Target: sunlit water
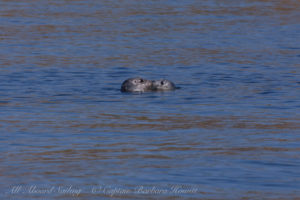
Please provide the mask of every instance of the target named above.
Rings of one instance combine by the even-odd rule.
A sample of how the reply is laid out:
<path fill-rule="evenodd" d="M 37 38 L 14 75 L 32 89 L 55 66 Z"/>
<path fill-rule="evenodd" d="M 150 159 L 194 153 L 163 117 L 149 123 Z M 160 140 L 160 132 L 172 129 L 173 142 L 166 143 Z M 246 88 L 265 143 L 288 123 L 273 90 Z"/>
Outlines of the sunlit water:
<path fill-rule="evenodd" d="M 171 0 L 161 1 L 131 0 L 127 1 L 57 0 L 53 1 L 0 1 L 0 8 L 0 151 L 0 195 L 2 199 L 115 199 L 289 199 L 300 197 L 300 136 L 300 1 L 177 1 Z M 151 80 L 166 78 L 172 81 L 182 89 L 163 93 L 125 94 L 120 92 L 120 85 L 126 78 L 141 76 Z"/>

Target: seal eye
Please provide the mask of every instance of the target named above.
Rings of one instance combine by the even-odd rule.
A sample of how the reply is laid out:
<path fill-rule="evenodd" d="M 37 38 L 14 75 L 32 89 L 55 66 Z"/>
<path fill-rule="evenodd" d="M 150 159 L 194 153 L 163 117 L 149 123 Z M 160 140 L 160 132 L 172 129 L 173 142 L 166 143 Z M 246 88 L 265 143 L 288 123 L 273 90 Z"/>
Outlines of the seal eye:
<path fill-rule="evenodd" d="M 164 83 L 164 81 L 161 81 L 161 85 L 165 84 Z"/>
<path fill-rule="evenodd" d="M 143 83 L 145 81 L 142 79 L 140 79 L 140 82 Z"/>

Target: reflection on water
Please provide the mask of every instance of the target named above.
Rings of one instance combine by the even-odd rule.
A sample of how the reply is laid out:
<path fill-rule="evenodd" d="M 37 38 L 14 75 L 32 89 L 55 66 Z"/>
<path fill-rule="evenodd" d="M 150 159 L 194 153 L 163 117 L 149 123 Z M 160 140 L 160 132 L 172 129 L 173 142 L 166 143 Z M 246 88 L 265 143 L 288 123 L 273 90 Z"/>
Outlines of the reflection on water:
<path fill-rule="evenodd" d="M 291 0 L 283 1 L 182 1 L 76 1 L 0 1 L 0 137 L 1 143 L 0 196 L 7 199 L 50 199 L 54 198 L 95 199 L 193 199 L 263 199 L 299 198 L 300 179 L 299 175 L 300 85 L 300 75 L 299 20 L 300 2 Z M 167 78 L 182 88 L 176 91 L 138 94 L 124 94 L 119 91 L 121 84 L 126 78 L 140 76 L 151 79 Z"/>

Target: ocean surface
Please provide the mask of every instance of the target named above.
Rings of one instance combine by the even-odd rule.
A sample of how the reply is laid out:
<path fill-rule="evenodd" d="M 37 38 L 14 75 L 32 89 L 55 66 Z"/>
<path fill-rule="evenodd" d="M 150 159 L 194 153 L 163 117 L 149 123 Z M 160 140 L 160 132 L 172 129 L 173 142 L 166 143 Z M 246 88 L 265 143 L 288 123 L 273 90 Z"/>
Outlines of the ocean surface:
<path fill-rule="evenodd" d="M 176 199 L 300 199 L 300 1 L 294 0 L 230 0 L 226 1 L 214 0 L 201 1 L 191 0 L 105 0 L 101 1 L 85 0 L 59 0 L 29 1 L 2 0 L 0 7 L 0 199 L 9 199 Z M 138 76 L 152 80 L 165 78 L 174 82 L 180 89 L 168 92 L 151 92 L 140 94 L 120 93 L 121 83 L 128 78 Z"/>

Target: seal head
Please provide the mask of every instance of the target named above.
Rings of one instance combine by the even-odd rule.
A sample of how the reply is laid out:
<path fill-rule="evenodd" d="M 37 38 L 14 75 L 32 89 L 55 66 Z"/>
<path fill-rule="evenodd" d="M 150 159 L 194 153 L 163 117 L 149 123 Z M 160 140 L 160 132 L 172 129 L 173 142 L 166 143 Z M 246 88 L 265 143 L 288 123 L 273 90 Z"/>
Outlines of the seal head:
<path fill-rule="evenodd" d="M 164 79 L 160 80 L 158 80 L 152 81 L 152 86 L 154 91 L 166 91 L 175 90 L 176 88 L 175 84 L 172 82 L 168 80 Z"/>
<path fill-rule="evenodd" d="M 121 90 L 121 92 L 142 92 L 153 91 L 152 86 L 152 81 L 148 80 L 138 77 L 134 78 L 130 78 L 126 80 L 122 83 Z"/>

